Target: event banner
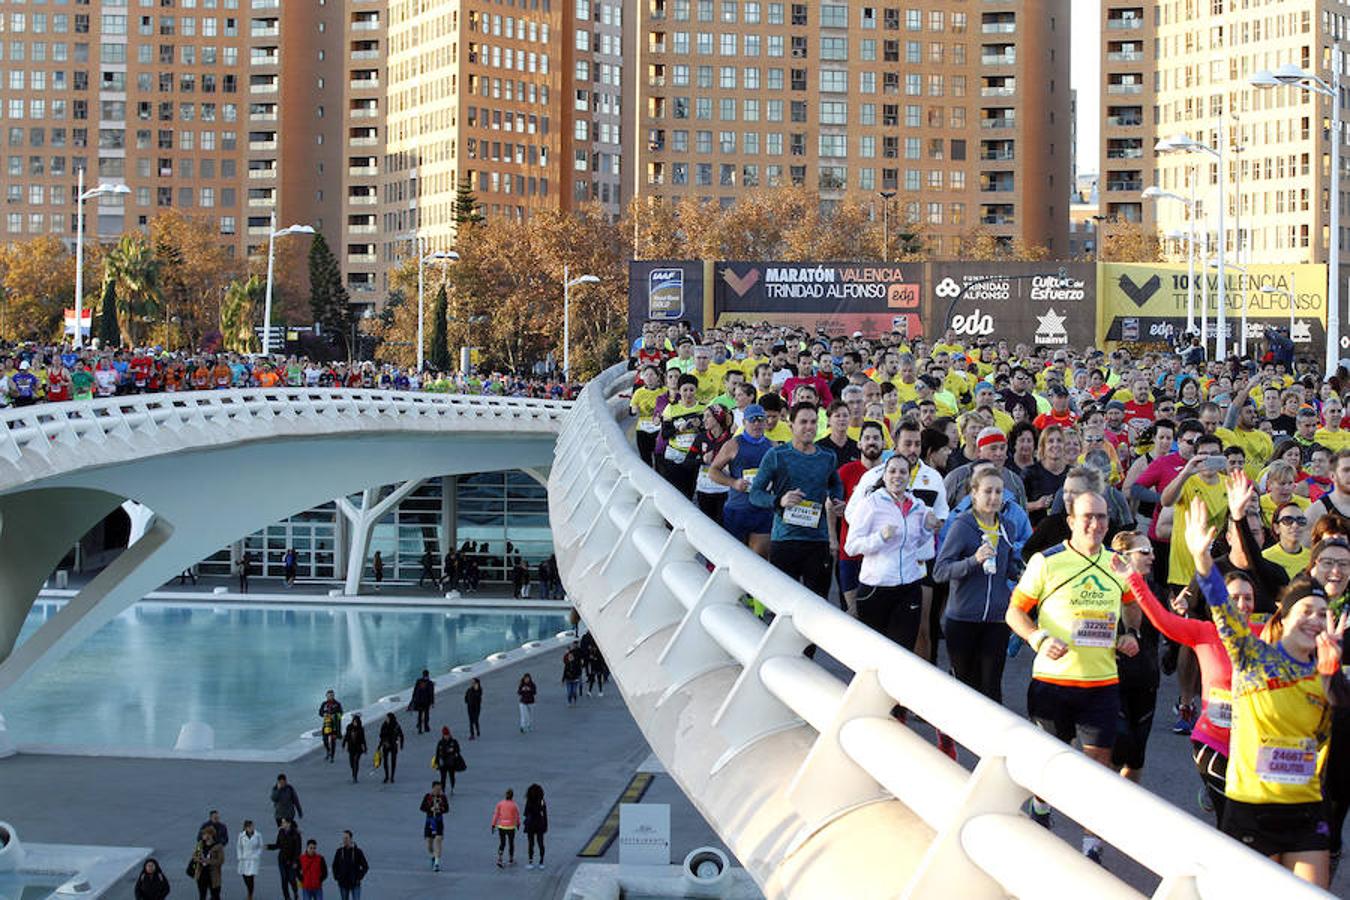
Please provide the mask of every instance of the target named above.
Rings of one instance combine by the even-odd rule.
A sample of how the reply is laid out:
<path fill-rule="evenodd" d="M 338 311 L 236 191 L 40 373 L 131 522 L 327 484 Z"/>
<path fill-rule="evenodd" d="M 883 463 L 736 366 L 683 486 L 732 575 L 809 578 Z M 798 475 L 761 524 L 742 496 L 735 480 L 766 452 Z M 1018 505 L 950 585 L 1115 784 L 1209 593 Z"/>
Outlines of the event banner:
<path fill-rule="evenodd" d="M 1092 263 L 1027 262 L 935 262 L 927 265 L 929 290 L 925 299 L 924 321 L 929 335 L 938 339 L 949 326 L 962 341 L 981 338 L 1007 341 L 1012 348 L 1020 343 L 1029 346 L 1086 346 L 1093 341 L 1095 332 L 1095 280 Z"/>
<path fill-rule="evenodd" d="M 714 264 L 713 305 L 715 322 L 769 322 L 800 327 L 812 332 L 843 334 L 861 332 L 870 338 L 896 330 L 909 334 L 920 334 L 922 306 L 922 265 L 910 264 L 827 262 L 814 263 L 721 261 Z"/>
<path fill-rule="evenodd" d="M 1177 344 L 1186 329 L 1188 303 L 1193 303 L 1197 329 L 1207 293 L 1207 335 L 1215 336 L 1219 280 L 1216 268 L 1196 275 L 1193 293 L 1185 264 L 1110 264 L 1099 266 L 1097 336 L 1100 345 L 1120 343 Z M 1231 348 L 1240 338 L 1241 316 L 1246 309 L 1248 341 L 1262 339 L 1268 324 L 1289 328 L 1293 301 L 1292 340 L 1304 353 L 1311 346 L 1321 346 L 1325 338 L 1327 270 L 1323 264 L 1244 265 L 1239 269 L 1229 267 L 1225 274 L 1225 337 Z"/>
<path fill-rule="evenodd" d="M 641 336 L 643 324 L 648 321 L 674 322 L 685 321 L 698 330 L 705 325 L 705 265 L 702 261 L 630 260 L 629 265 L 628 341 L 630 345 Z"/>

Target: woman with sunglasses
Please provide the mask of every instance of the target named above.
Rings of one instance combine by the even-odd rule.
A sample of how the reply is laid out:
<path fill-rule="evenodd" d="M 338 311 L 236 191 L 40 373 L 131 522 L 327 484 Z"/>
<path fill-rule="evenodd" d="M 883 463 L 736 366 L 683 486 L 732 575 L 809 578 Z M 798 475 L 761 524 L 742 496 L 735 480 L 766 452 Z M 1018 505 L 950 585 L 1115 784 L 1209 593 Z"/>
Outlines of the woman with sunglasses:
<path fill-rule="evenodd" d="M 1281 566 L 1292 579 L 1309 568 L 1310 552 L 1303 542 L 1303 537 L 1308 521 L 1303 508 L 1295 502 L 1289 501 L 1278 507 L 1274 514 L 1274 532 L 1278 542 L 1261 552 L 1264 558 Z"/>
<path fill-rule="evenodd" d="M 1296 876 L 1325 888 L 1329 885 L 1331 831 L 1321 774 L 1331 730 L 1331 706 L 1350 703 L 1350 687 L 1341 671 L 1342 639 L 1350 618 L 1333 616 L 1328 607 L 1326 590 L 1315 578 L 1300 577 L 1281 594 L 1278 608 L 1259 639 L 1231 598 L 1209 552 L 1215 535 L 1202 504 L 1193 503 L 1185 518 L 1184 535 L 1217 630 L 1233 668 L 1233 715 L 1221 830 L 1291 870 Z M 1350 565 L 1349 550 L 1343 560 L 1336 556 L 1338 568 Z"/>
<path fill-rule="evenodd" d="M 1307 573 L 1325 588 L 1333 612 L 1344 612 L 1350 581 L 1350 534 L 1346 533 L 1347 521 L 1339 516 L 1323 516 L 1312 529 L 1312 546 Z M 1342 853 L 1342 834 L 1344 822 L 1350 809 L 1350 709 L 1338 706 L 1333 711 L 1330 748 L 1323 771 L 1324 791 L 1329 808 L 1331 839 L 1331 874 L 1334 878 Z"/>

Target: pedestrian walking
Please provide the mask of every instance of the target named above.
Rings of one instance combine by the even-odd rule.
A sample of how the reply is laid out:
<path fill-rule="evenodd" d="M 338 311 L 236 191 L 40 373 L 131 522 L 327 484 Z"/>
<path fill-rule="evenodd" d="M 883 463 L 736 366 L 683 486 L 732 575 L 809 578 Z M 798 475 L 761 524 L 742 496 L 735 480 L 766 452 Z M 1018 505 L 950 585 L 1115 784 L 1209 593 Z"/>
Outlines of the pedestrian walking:
<path fill-rule="evenodd" d="M 563 667 L 562 680 L 566 688 L 567 706 L 574 706 L 578 701 L 581 693 L 582 665 L 580 649 L 577 644 L 573 644 L 570 650 L 565 653 L 563 660 Z"/>
<path fill-rule="evenodd" d="M 448 726 L 442 728 L 442 734 L 435 751 L 434 764 L 440 774 L 440 786 L 444 788 L 448 777 L 450 788 L 450 793 L 454 794 L 455 774 L 468 768 L 461 754 L 459 742 L 453 737 Z"/>
<path fill-rule="evenodd" d="M 522 677 L 517 690 L 519 702 L 520 722 L 520 732 L 524 733 L 533 729 L 532 720 L 532 709 L 536 698 L 537 688 L 529 673 L 525 673 Z"/>
<path fill-rule="evenodd" d="M 431 731 L 429 720 L 430 711 L 435 701 L 435 682 L 429 678 L 429 670 L 423 668 L 421 676 L 413 686 L 410 706 L 417 714 L 416 726 L 418 734 L 427 733 Z"/>
<path fill-rule="evenodd" d="M 247 900 L 253 900 L 256 880 L 263 846 L 262 836 L 256 831 L 252 820 L 244 820 L 241 833 L 238 837 L 236 844 L 237 871 L 246 886 Z"/>
<path fill-rule="evenodd" d="M 424 827 L 424 836 L 430 860 L 431 871 L 439 871 L 444 835 L 444 815 L 449 809 L 449 801 L 444 793 L 442 783 L 438 781 L 432 781 L 430 792 L 424 795 L 420 805 L 420 811 L 425 814 Z"/>
<path fill-rule="evenodd" d="M 274 842 L 267 845 L 265 849 L 278 852 L 277 862 L 279 878 L 281 883 L 283 900 L 299 900 L 300 894 L 298 883 L 302 836 L 293 819 L 282 817 L 279 821 L 279 829 Z"/>
<path fill-rule="evenodd" d="M 252 551 L 245 550 L 241 556 L 238 564 L 239 592 L 246 595 L 248 591 L 248 580 L 251 573 L 252 561 Z"/>
<path fill-rule="evenodd" d="M 343 712 L 343 708 L 340 702 L 335 699 L 334 691 L 330 689 L 326 693 L 326 697 L 319 708 L 318 714 L 321 719 L 321 733 L 327 761 L 332 764 L 341 733 L 341 719 Z"/>
<path fill-rule="evenodd" d="M 229 834 L 227 826 L 220 820 L 220 816 L 218 810 L 209 810 L 208 820 L 202 824 L 199 828 L 211 828 L 215 834 L 217 843 L 223 846 L 227 845 L 229 841 Z"/>
<path fill-rule="evenodd" d="M 434 573 L 434 563 L 435 557 L 430 549 L 426 549 L 420 560 L 421 566 L 418 583 L 419 588 L 427 584 L 436 585 L 436 580 Z"/>
<path fill-rule="evenodd" d="M 469 722 L 469 740 L 473 740 L 481 734 L 479 723 L 482 705 L 483 691 L 479 678 L 473 678 L 464 695 Z"/>
<path fill-rule="evenodd" d="M 288 546 L 283 557 L 283 569 L 285 584 L 288 588 L 293 587 L 296 579 L 297 567 L 297 559 L 295 549 Z"/>
<path fill-rule="evenodd" d="M 323 900 L 323 893 L 322 886 L 328 875 L 328 869 L 326 860 L 317 850 L 317 842 L 312 839 L 307 842 L 305 852 L 301 855 L 299 863 L 300 869 L 300 881 L 303 900 Z"/>
<path fill-rule="evenodd" d="M 344 830 L 342 844 L 334 853 L 331 868 L 333 878 L 339 888 L 341 900 L 361 900 L 361 892 L 362 882 L 369 870 L 368 862 L 361 848 L 355 844 L 351 830 Z"/>
<path fill-rule="evenodd" d="M 494 810 L 491 827 L 498 835 L 498 848 L 497 867 L 503 867 L 503 853 L 509 844 L 508 865 L 514 865 L 515 834 L 520 822 L 520 811 L 513 799 L 513 790 L 509 788 L 505 791 L 504 799 L 498 802 Z"/>
<path fill-rule="evenodd" d="M 134 892 L 134 900 L 164 900 L 169 896 L 171 888 L 168 880 L 155 858 L 147 858 L 136 882 Z"/>
<path fill-rule="evenodd" d="M 527 839 L 528 860 L 526 868 L 531 869 L 534 865 L 534 854 L 537 843 L 540 869 L 544 869 L 545 849 L 544 837 L 548 829 L 548 814 L 542 786 L 534 782 L 527 788 L 523 818 L 523 829 Z"/>
<path fill-rule="evenodd" d="M 274 816 L 277 826 L 281 825 L 283 819 L 289 820 L 293 822 L 304 816 L 298 794 L 288 782 L 284 773 L 277 775 L 276 782 L 271 792 L 271 799 L 274 809 Z"/>
<path fill-rule="evenodd" d="M 404 734 L 395 714 L 390 711 L 381 725 L 379 736 L 379 748 L 385 783 L 391 783 L 395 781 L 398 753 L 404 746 Z"/>
<path fill-rule="evenodd" d="M 363 723 L 359 713 L 354 713 L 342 739 L 342 743 L 348 754 L 353 783 L 357 783 L 361 757 L 366 753 L 367 747 Z"/>
<path fill-rule="evenodd" d="M 189 868 L 198 890 L 199 900 L 207 900 L 208 894 L 212 900 L 221 900 L 221 872 L 224 862 L 223 846 L 216 841 L 216 831 L 208 826 L 201 828 Z"/>
<path fill-rule="evenodd" d="M 375 590 L 379 591 L 384 575 L 384 563 L 381 551 L 376 550 L 374 554 L 372 563 L 373 573 L 375 584 Z"/>

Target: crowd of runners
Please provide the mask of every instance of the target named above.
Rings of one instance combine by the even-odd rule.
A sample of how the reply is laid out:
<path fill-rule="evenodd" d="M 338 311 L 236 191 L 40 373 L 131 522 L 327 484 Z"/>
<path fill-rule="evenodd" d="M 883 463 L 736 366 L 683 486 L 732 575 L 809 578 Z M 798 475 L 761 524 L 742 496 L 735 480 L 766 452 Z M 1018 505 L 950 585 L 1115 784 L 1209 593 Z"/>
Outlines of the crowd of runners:
<path fill-rule="evenodd" d="M 26 344 L 0 348 L 0 407 L 152 393 L 257 387 L 349 388 L 561 399 L 572 399 L 580 386 L 553 379 L 504 373 L 420 372 L 413 368 L 373 362 L 327 362 L 294 355 L 258 356 L 226 352 L 210 353 L 165 352 L 158 348 L 112 351 Z"/>
<path fill-rule="evenodd" d="M 1199 802 L 1223 831 L 1313 882 L 1327 886 L 1341 855 L 1341 830 L 1350 804 L 1350 697 L 1340 665 L 1350 567 L 1350 376 L 1344 368 L 1327 378 L 1313 360 L 1296 359 L 1287 340 L 1266 341 L 1262 355 L 1214 362 L 1196 339 L 1176 349 L 1031 347 L 1000 341 L 827 334 L 761 323 L 692 332 L 685 324 L 649 323 L 631 350 L 636 445 L 643 460 L 735 537 L 803 585 L 1000 703 L 1006 660 L 1022 651 L 1035 656 L 1026 697 L 1028 714 L 1039 726 L 1130 779 L 1140 779 L 1164 675 L 1175 734 L 1189 735 Z M 1102 863 L 1102 841 L 1084 833 L 1082 853 Z M 1035 798 L 1026 812 L 1049 828 L 1052 810 Z M 938 734 L 939 746 L 955 757 L 952 739 Z"/>

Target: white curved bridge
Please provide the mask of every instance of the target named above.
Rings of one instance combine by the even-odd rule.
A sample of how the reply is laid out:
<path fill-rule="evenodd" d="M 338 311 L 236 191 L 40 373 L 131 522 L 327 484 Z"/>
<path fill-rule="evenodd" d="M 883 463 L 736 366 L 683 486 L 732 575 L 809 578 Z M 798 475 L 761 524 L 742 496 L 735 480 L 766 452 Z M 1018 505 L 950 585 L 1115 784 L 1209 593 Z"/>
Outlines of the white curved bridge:
<path fill-rule="evenodd" d="M 222 546 L 288 515 L 370 487 L 443 475 L 516 468 L 538 471 L 550 465 L 558 427 L 570 403 L 525 399 L 375 391 L 282 388 L 157 394 L 33 406 L 0 412 L 0 695 L 42 664 L 59 658 L 137 599 Z M 16 651 L 13 642 L 42 584 L 69 548 L 100 519 L 129 499 L 150 512 L 133 543 Z M 377 507 L 364 517 L 372 525 L 381 510 Z"/>
<path fill-rule="evenodd" d="M 1329 896 L 1154 795 L 1111 772 L 890 642 L 789 579 L 730 537 L 641 462 L 615 420 L 626 420 L 627 403 L 613 396 L 631 380 L 619 365 L 590 384 L 565 421 L 548 485 L 555 546 L 564 583 L 604 651 L 629 708 L 664 765 L 770 897 L 816 898 L 1140 898 L 1142 894 L 1018 812 L 1033 792 L 1163 878 L 1154 898 L 1308 898 Z M 888 714 L 898 702 L 953 737 L 981 758 L 970 773 Z M 856 673 L 844 682 L 801 654 L 813 642 Z M 740 603 L 748 593 L 776 613 L 767 627 Z"/>

